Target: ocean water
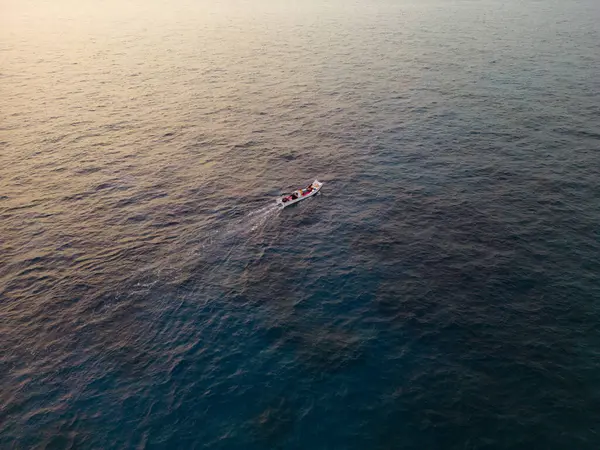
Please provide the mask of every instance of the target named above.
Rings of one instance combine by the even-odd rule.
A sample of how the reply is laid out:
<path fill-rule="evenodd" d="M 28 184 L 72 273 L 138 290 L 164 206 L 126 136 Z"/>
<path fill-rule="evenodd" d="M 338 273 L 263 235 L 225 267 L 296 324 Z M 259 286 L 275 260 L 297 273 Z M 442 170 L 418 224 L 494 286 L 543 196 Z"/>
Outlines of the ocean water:
<path fill-rule="evenodd" d="M 1 0 L 0 11 L 0 447 L 8 449 L 469 449 L 599 449 L 600 439 L 600 3 L 595 0 L 359 0 L 355 1 L 195 0 L 149 1 Z M 320 195 L 283 210 L 273 207 L 274 196 L 317 179 L 326 182 Z"/>

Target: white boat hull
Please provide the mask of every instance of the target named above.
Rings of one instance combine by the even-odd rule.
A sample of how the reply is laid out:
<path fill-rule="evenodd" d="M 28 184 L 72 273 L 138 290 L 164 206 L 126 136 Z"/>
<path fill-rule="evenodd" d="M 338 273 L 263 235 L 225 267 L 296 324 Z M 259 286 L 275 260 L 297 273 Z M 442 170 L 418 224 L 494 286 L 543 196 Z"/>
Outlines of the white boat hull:
<path fill-rule="evenodd" d="M 281 207 L 286 207 L 295 204 L 299 202 L 315 195 L 319 192 L 323 184 L 323 183 L 316 180 L 311 185 L 312 189 L 310 192 L 306 192 L 306 189 L 298 190 L 291 194 L 285 195 L 276 199 L 277 204 Z M 292 198 L 295 194 L 297 198 Z"/>

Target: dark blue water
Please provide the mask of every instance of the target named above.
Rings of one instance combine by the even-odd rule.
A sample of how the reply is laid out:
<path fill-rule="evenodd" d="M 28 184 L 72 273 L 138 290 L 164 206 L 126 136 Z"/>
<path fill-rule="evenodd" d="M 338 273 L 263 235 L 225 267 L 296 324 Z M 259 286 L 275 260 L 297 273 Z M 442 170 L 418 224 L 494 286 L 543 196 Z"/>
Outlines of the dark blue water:
<path fill-rule="evenodd" d="M 600 77 L 600 5 L 594 1 L 385 1 L 283 3 L 186 1 L 163 2 L 9 2 L 3 6 L 0 79 L 3 101 L 0 126 L 0 447 L 15 449 L 183 448 L 220 449 L 600 449 Z M 274 196 L 317 179 L 326 182 L 320 195 L 283 210 L 274 207 Z"/>

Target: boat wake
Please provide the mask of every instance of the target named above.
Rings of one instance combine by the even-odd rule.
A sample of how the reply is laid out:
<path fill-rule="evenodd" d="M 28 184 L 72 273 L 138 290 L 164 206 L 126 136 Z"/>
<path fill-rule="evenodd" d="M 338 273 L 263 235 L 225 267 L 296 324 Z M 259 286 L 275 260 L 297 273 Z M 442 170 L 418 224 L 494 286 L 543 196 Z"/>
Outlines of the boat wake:
<path fill-rule="evenodd" d="M 211 298 L 217 298 L 225 285 L 228 276 L 238 276 L 252 259 L 258 255 L 263 244 L 263 234 L 269 223 L 282 209 L 274 203 L 251 211 L 200 237 L 197 229 L 194 235 L 191 230 L 170 244 L 165 256 L 138 271 L 135 282 L 127 295 L 144 303 L 151 299 L 144 310 L 151 318 L 148 323 L 171 323 L 164 320 L 167 316 L 176 315 L 186 302 L 196 305 L 205 303 Z"/>
<path fill-rule="evenodd" d="M 166 257 L 156 261 L 150 265 L 141 269 L 140 274 L 144 279 L 160 279 L 164 281 L 178 277 L 176 272 L 189 270 L 190 267 L 196 267 L 205 266 L 204 270 L 214 270 L 213 265 L 220 266 L 231 260 L 234 256 L 244 254 L 248 246 L 256 244 L 262 235 L 270 220 L 274 218 L 282 209 L 275 203 L 271 203 L 249 212 L 240 217 L 229 220 L 225 225 L 218 227 L 206 225 L 205 232 L 199 235 L 197 229 L 180 236 L 170 244 L 166 252 Z"/>
<path fill-rule="evenodd" d="M 239 218 L 233 220 L 223 227 L 214 231 L 203 243 L 201 248 L 205 249 L 216 243 L 222 243 L 228 240 L 243 237 L 249 237 L 257 234 L 261 232 L 272 217 L 273 217 L 281 210 L 279 206 L 273 203 L 250 212 Z"/>

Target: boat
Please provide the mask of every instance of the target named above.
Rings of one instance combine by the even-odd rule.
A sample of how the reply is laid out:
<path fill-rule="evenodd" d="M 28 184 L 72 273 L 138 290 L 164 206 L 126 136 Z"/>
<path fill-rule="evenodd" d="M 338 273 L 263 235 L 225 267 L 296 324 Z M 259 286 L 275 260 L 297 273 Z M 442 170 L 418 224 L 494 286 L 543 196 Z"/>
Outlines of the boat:
<path fill-rule="evenodd" d="M 299 189 L 289 194 L 284 194 L 280 197 L 276 199 L 277 204 L 283 208 L 299 202 L 305 199 L 313 196 L 317 194 L 322 187 L 323 183 L 316 180 L 304 189 Z"/>

